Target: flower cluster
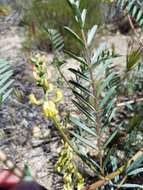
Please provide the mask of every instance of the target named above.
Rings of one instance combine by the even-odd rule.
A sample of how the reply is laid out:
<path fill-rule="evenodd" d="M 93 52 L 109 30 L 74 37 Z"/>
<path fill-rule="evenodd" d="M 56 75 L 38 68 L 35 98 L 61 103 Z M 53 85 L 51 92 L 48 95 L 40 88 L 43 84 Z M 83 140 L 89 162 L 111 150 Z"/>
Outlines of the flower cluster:
<path fill-rule="evenodd" d="M 31 60 L 33 64 L 33 68 L 32 66 L 33 71 L 33 75 L 36 81 L 37 85 L 43 88 L 44 92 L 44 97 L 41 99 L 37 99 L 35 95 L 34 94 L 30 94 L 29 97 L 30 103 L 33 104 L 38 105 L 42 105 L 42 109 L 45 116 L 45 117 L 50 118 L 54 118 L 58 117 L 58 112 L 57 105 L 63 98 L 61 90 L 55 86 L 50 82 L 47 74 L 46 61 L 47 61 L 45 57 L 46 56 L 40 56 L 39 54 L 32 58 Z M 52 97 L 53 98 L 50 98 L 49 94 L 53 94 Z"/>
<path fill-rule="evenodd" d="M 83 188 L 84 184 L 84 179 L 80 173 L 78 171 L 76 166 L 73 161 L 74 159 L 74 153 L 73 151 L 67 143 L 63 142 L 64 147 L 63 148 L 59 159 L 56 165 L 56 171 L 63 174 L 64 184 L 64 190 L 71 190 L 75 189 L 75 187 L 79 190 Z"/>
<path fill-rule="evenodd" d="M 58 104 L 63 100 L 63 96 L 61 90 L 52 84 L 49 79 L 49 75 L 47 75 L 46 62 L 47 61 L 45 57 L 38 54 L 33 58 L 31 60 L 33 64 L 33 75 L 35 79 L 38 86 L 43 88 L 44 93 L 44 97 L 41 99 L 37 99 L 35 95 L 36 94 L 30 94 L 29 97 L 30 103 L 35 105 L 42 106 L 42 110 L 44 114 L 45 117 L 48 118 L 53 119 L 53 121 L 56 121 L 55 125 L 60 132 L 61 130 L 63 134 L 64 132 L 65 126 L 61 125 L 58 109 Z M 84 183 L 84 179 L 80 173 L 78 171 L 76 165 L 71 161 L 73 161 L 74 153 L 72 149 L 68 144 L 66 141 L 62 142 L 63 146 L 63 148 L 61 151 L 60 156 L 56 165 L 56 168 L 58 172 L 63 173 L 64 185 L 64 190 L 71 190 L 75 188 L 73 187 L 77 187 L 77 190 L 79 190 L 83 187 Z M 34 134 L 36 138 L 39 133 L 39 128 L 35 128 L 34 130 Z"/>

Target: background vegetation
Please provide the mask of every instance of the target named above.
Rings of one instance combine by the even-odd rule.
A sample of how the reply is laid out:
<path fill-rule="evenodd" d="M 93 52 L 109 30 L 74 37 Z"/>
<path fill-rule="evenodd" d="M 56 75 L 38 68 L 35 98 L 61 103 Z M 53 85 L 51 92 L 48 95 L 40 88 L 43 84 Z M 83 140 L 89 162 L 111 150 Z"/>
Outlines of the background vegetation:
<path fill-rule="evenodd" d="M 56 29 L 62 33 L 65 39 L 65 45 L 68 47 L 73 47 L 78 49 L 78 45 L 77 44 L 75 45 L 72 40 L 68 41 L 63 28 L 65 26 L 73 27 L 75 31 L 79 32 L 79 28 L 73 17 L 70 9 L 65 1 L 66 0 L 57 0 L 37 1 L 38 0 L 23 1 L 19 0 L 21 1 L 17 1 L 17 5 L 19 10 L 21 10 L 23 14 L 23 18 L 20 24 L 24 24 L 28 29 L 27 39 L 24 44 L 26 48 L 30 48 L 32 44 L 36 45 L 39 49 L 49 49 L 50 51 L 50 46 L 49 39 L 44 27 L 54 29 Z M 86 0 L 82 0 L 81 3 L 81 8 L 86 7 L 87 7 L 89 11 L 86 25 L 86 29 L 90 28 L 94 23 L 101 24 L 103 17 L 102 19 L 101 13 L 102 11 L 100 7 L 101 5 L 101 1 L 99 0 L 92 0 L 88 1 Z"/>

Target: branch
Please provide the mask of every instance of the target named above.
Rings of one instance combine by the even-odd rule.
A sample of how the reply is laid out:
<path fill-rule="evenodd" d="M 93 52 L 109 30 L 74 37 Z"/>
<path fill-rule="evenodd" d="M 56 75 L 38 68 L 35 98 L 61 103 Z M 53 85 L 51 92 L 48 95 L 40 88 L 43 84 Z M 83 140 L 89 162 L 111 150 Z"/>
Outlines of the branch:
<path fill-rule="evenodd" d="M 102 179 L 92 184 L 87 187 L 86 187 L 81 190 L 95 190 L 100 187 L 102 187 L 102 186 L 107 184 L 109 181 L 113 179 L 117 176 L 124 172 L 126 168 L 127 169 L 130 165 L 130 164 L 136 160 L 140 157 L 143 156 L 143 149 L 142 149 L 136 153 L 126 164 L 122 166 L 114 172 L 113 172 L 108 175 L 103 178 L 105 179 Z"/>
<path fill-rule="evenodd" d="M 88 68 L 91 81 L 91 85 L 94 98 L 93 97 L 94 109 L 94 114 L 96 119 L 95 120 L 96 129 L 97 133 L 97 146 L 99 150 L 99 154 L 100 166 L 102 169 L 103 160 L 101 150 L 101 138 L 100 134 L 101 126 L 100 118 L 98 112 L 100 112 L 97 98 L 96 91 L 96 85 L 94 77 L 94 74 L 92 69 L 91 58 L 89 50 L 86 39 L 86 36 L 84 31 L 82 28 L 81 32 L 84 43 L 85 57 L 86 61 L 88 65 Z M 105 172 L 101 169 L 102 174 Z"/>

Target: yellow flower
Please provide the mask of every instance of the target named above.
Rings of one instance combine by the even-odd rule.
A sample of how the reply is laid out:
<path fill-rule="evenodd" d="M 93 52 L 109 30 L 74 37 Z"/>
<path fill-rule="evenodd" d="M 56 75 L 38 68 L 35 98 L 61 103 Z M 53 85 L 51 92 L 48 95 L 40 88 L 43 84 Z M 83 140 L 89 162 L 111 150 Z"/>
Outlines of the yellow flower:
<path fill-rule="evenodd" d="M 40 105 L 42 102 L 39 100 L 37 100 L 34 94 L 30 94 L 29 96 L 29 100 L 31 104 Z"/>
<path fill-rule="evenodd" d="M 43 112 L 46 117 L 48 117 L 53 118 L 57 116 L 58 112 L 58 109 L 57 111 L 56 106 L 54 102 L 52 101 L 45 101 L 43 105 Z"/>
<path fill-rule="evenodd" d="M 62 93 L 60 89 L 56 89 L 56 98 L 54 100 L 55 104 L 56 103 L 60 102 L 63 98 L 63 97 Z"/>

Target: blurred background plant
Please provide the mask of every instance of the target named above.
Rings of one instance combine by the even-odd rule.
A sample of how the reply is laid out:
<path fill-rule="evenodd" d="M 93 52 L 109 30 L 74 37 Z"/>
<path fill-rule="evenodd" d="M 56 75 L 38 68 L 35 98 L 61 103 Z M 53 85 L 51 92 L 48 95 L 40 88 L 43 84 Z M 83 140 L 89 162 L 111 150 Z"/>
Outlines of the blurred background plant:
<path fill-rule="evenodd" d="M 74 20 L 72 16 L 71 11 L 64 0 L 50 0 L 44 1 L 34 0 L 26 1 L 28 0 L 20 1 L 15 0 L 17 5 L 18 9 L 22 11 L 23 19 L 22 17 L 21 24 L 24 25 L 27 29 L 27 38 L 24 43 L 23 46 L 28 49 L 35 46 L 42 50 L 44 49 L 49 50 L 51 50 L 51 46 L 46 30 L 45 32 L 45 27 L 49 29 L 56 29 L 62 33 L 65 39 L 65 45 L 68 47 L 72 47 L 77 49 L 78 50 L 79 48 L 77 44 L 76 44 L 71 40 L 70 42 L 68 41 L 64 31 L 63 28 L 66 25 L 72 27 L 78 32 L 79 30 L 78 26 Z M 86 24 L 86 28 L 88 28 L 95 23 L 95 19 L 97 24 L 101 24 L 102 22 L 101 10 L 100 5 L 101 7 L 101 1 L 99 0 L 89 0 L 91 1 L 82 0 L 81 3 L 81 8 L 87 6 L 89 11 L 88 14 L 88 21 Z"/>
<path fill-rule="evenodd" d="M 55 29 L 59 31 L 64 36 L 65 46 L 69 48 L 75 48 L 78 52 L 80 48 L 78 44 L 73 42 L 72 40 L 68 41 L 68 37 L 63 29 L 64 26 L 68 26 L 73 28 L 78 34 L 79 28 L 75 21 L 72 17 L 72 13 L 67 5 L 64 0 L 59 1 L 57 0 L 49 0 L 43 1 L 35 0 L 25 1 L 27 0 L 21 1 L 15 0 L 16 2 L 17 9 L 21 11 L 22 15 L 21 24 L 25 26 L 27 34 L 27 38 L 23 44 L 23 46 L 27 49 L 35 47 L 42 50 L 51 50 L 51 45 L 49 39 L 45 30 L 45 27 L 49 29 Z M 130 31 L 131 27 L 126 14 L 126 10 L 130 11 L 132 16 L 135 16 L 134 20 L 136 20 L 142 26 L 142 20 L 140 19 L 142 15 L 137 14 L 136 10 L 132 15 L 131 9 L 136 6 L 130 7 L 134 4 L 129 4 L 130 0 L 127 4 L 127 6 L 122 6 L 127 1 L 118 1 L 117 4 L 121 8 L 117 9 L 116 1 L 112 1 L 89 0 L 91 1 L 82 0 L 80 4 L 80 8 L 86 7 L 89 11 L 87 21 L 85 26 L 85 30 L 86 30 L 96 23 L 98 27 L 102 26 L 100 30 L 100 36 L 104 31 L 107 25 L 109 25 L 110 30 L 115 32 L 119 30 L 121 33 L 126 34 Z M 136 7 L 138 11 L 139 3 Z M 120 10 L 124 9 L 124 11 Z M 63 10 L 64 7 L 64 12 Z"/>
<path fill-rule="evenodd" d="M 6 16 L 10 14 L 11 10 L 10 6 L 0 5 L 0 16 Z"/>
<path fill-rule="evenodd" d="M 8 98 L 12 91 L 13 90 L 12 85 L 12 84 L 14 81 L 12 77 L 13 73 L 13 70 L 11 66 L 6 60 L 0 59 L 0 105 Z"/>

